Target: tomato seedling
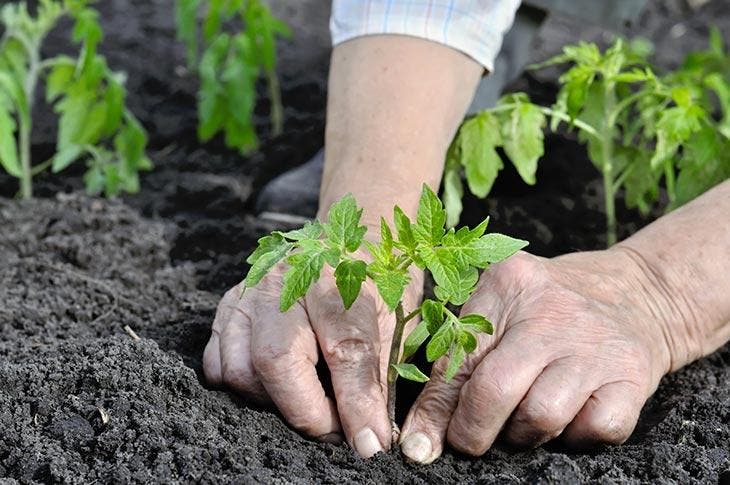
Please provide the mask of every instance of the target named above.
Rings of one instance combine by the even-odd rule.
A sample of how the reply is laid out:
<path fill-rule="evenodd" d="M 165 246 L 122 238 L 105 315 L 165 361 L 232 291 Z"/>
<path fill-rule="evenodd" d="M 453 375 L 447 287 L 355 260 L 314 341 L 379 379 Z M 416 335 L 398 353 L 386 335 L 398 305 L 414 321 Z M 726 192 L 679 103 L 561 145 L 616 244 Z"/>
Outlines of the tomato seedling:
<path fill-rule="evenodd" d="M 20 180 L 20 195 L 24 198 L 32 198 L 32 178 L 50 168 L 56 174 L 78 160 L 86 160 L 88 168 L 84 176 L 87 191 L 94 194 L 102 192 L 112 197 L 121 191 L 134 192 L 139 190 L 138 171 L 151 169 L 151 162 L 145 155 L 146 133 L 135 117 L 125 106 L 124 75 L 111 71 L 104 58 L 96 52 L 103 35 L 98 20 L 98 12 L 88 6 L 86 0 L 40 0 L 35 17 L 30 15 L 25 2 L 4 5 L 0 11 L 0 21 L 5 29 L 0 44 L 0 163 L 10 175 Z M 31 136 L 33 125 L 33 108 L 37 84 L 43 79 L 46 83 L 46 100 L 59 116 L 58 127 L 57 153 L 50 159 L 33 167 L 31 159 Z M 46 36 L 65 15 L 73 21 L 72 41 L 82 45 L 77 59 L 64 56 L 42 59 L 41 47 Z"/>
<path fill-rule="evenodd" d="M 325 263 L 333 268 L 335 280 L 345 310 L 349 309 L 359 295 L 364 281 L 369 278 L 375 283 L 378 293 L 395 317 L 396 321 L 390 352 L 387 378 L 388 392 L 388 411 L 395 436 L 398 429 L 395 422 L 396 382 L 398 376 L 423 383 L 429 379 L 418 367 L 408 361 L 427 339 L 426 356 L 430 363 L 445 355 L 450 355 L 445 378 L 450 379 L 456 374 L 466 355 L 477 348 L 476 333 L 493 333 L 492 323 L 483 316 L 475 314 L 457 316 L 451 308 L 463 305 L 475 290 L 480 270 L 505 259 L 526 246 L 527 242 L 496 233 L 485 234 L 488 218 L 475 228 L 445 229 L 446 215 L 442 202 L 430 188 L 424 184 L 415 223 L 396 205 L 393 215 L 395 233 L 385 219 L 381 219 L 380 240 L 375 243 L 364 240 L 367 229 L 360 222 L 362 212 L 350 194 L 330 207 L 326 222 L 313 221 L 300 229 L 287 232 L 274 232 L 260 239 L 257 248 L 247 260 L 251 267 L 243 283 L 244 290 L 254 286 L 276 265 L 282 260 L 289 268 L 284 275 L 280 299 L 280 310 L 285 313 L 319 279 Z M 403 304 L 403 293 L 410 282 L 409 269 L 413 265 L 430 272 L 435 282 L 434 299 L 427 299 L 407 314 Z M 402 342 L 406 324 L 418 315 L 422 320 Z M 373 259 L 368 263 L 357 255 L 364 248 Z"/>
<path fill-rule="evenodd" d="M 279 83 L 276 73 L 277 56 L 276 49 L 277 37 L 291 37 L 291 32 L 287 25 L 273 15 L 265 0 L 176 0 L 176 18 L 178 38 L 185 43 L 187 50 L 188 69 L 199 74 L 200 84 L 198 95 L 198 136 L 203 142 L 223 131 L 226 145 L 246 153 L 256 148 L 258 144 L 253 118 L 256 101 L 256 84 L 262 72 L 266 80 L 270 102 L 270 115 L 273 137 L 280 135 L 283 128 L 284 116 Z M 224 27 L 237 21 L 245 27 L 231 34 Z M 199 39 L 202 29 L 203 53 L 199 56 Z M 199 27 L 198 13 L 202 10 L 205 14 Z"/>
<path fill-rule="evenodd" d="M 496 148 L 501 148 L 527 184 L 534 184 L 538 161 L 544 151 L 543 129 L 547 124 L 555 132 L 562 123 L 577 131 L 579 140 L 587 146 L 588 156 L 602 175 L 607 244 L 612 245 L 617 241 L 615 205 L 618 192 L 623 188 L 626 205 L 646 213 L 658 198 L 660 181 L 663 176 L 669 200 L 669 211 L 730 176 L 730 87 L 727 74 L 729 64 L 719 34 L 714 35 L 710 52 L 690 56 L 683 69 L 659 78 L 647 61 L 650 49 L 642 42 L 629 44 L 619 39 L 603 53 L 595 44 L 583 42 L 563 48 L 563 53 L 533 68 L 568 63 L 572 66 L 559 77 L 560 88 L 556 102 L 551 108 L 533 104 L 525 93 L 509 94 L 501 98 L 496 107 L 481 112 L 463 123 L 448 152 L 444 180 L 444 197 L 450 226 L 458 221 L 464 191 L 460 172 L 464 171 L 469 190 L 478 197 L 486 197 L 504 163 Z M 713 118 L 715 108 L 709 92 L 714 92 L 724 111 L 723 120 Z"/>

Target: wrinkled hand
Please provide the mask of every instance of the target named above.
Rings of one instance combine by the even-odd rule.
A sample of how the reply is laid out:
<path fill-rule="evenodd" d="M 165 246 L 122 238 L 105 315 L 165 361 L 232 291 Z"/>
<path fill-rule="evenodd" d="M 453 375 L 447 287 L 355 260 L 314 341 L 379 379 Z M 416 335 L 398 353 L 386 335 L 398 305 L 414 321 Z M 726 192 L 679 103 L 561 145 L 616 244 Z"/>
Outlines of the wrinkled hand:
<path fill-rule="evenodd" d="M 478 313 L 494 319 L 495 335 L 481 335 L 477 351 L 470 355 L 457 376 L 447 384 L 442 377 L 446 366 L 444 358 L 435 364 L 430 381 L 411 410 L 401 436 L 403 453 L 416 462 L 429 463 L 441 455 L 445 440 L 457 450 L 473 455 L 485 454 L 502 430 L 507 441 L 517 446 L 537 446 L 560 435 L 569 444 L 579 446 L 595 443 L 623 443 L 633 431 L 642 407 L 670 366 L 670 355 L 656 315 L 662 311 L 648 295 L 645 277 L 627 252 L 618 248 L 607 251 L 571 254 L 550 260 L 520 253 L 485 272 L 474 295 L 461 310 L 463 314 Z"/>
<path fill-rule="evenodd" d="M 219 304 L 210 339 L 204 352 L 204 371 L 209 384 L 224 385 L 241 394 L 262 404 L 273 402 L 291 425 L 302 433 L 325 441 L 339 442 L 343 433 L 348 442 L 361 456 L 368 457 L 390 447 L 391 429 L 386 408 L 386 383 L 388 354 L 395 322 L 370 279 L 365 282 L 360 295 L 349 310 L 345 311 L 330 268 L 326 267 L 320 280 L 314 284 L 304 299 L 297 302 L 286 314 L 278 311 L 283 271 L 281 266 L 274 270 L 255 287 L 246 289 L 242 297 L 240 286 L 229 290 Z M 334 399 L 326 395 L 315 369 L 321 350 L 331 375 Z M 412 308 L 419 302 L 423 275 L 414 275 L 414 280 L 404 296 L 407 307 Z"/>

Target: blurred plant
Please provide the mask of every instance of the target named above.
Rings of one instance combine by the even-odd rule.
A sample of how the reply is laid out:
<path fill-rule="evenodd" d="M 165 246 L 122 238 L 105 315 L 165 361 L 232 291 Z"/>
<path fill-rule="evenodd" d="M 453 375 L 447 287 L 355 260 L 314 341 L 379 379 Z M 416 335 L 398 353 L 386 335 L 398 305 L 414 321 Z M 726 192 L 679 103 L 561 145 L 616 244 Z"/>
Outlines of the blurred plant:
<path fill-rule="evenodd" d="M 565 47 L 562 54 L 531 68 L 536 69 L 569 62 L 572 66 L 559 77 L 560 88 L 556 103 L 550 108 L 533 104 L 525 93 L 509 94 L 501 98 L 496 107 L 481 112 L 463 123 L 447 155 L 444 191 L 449 226 L 456 223 L 462 210 L 461 199 L 463 192 L 461 173 L 463 168 L 470 191 L 478 197 L 486 197 L 504 163 L 496 149 L 501 147 L 526 183 L 534 185 L 538 159 L 544 154 L 543 129 L 549 120 L 550 130 L 557 131 L 561 122 L 577 131 L 579 140 L 587 146 L 589 158 L 601 173 L 603 180 L 607 244 L 612 245 L 617 241 L 615 207 L 617 193 L 623 188 L 626 205 L 647 214 L 659 195 L 659 183 L 663 176 L 670 203 L 669 211 L 730 176 L 730 89 L 727 76 L 728 58 L 719 35 L 716 31 L 709 51 L 690 55 L 682 68 L 663 77 L 657 76 L 648 61 L 651 50 L 645 42 L 628 43 L 619 39 L 603 53 L 595 44 L 583 42 Z M 710 93 L 715 93 L 725 117 L 718 121 L 712 116 L 716 110 Z"/>
<path fill-rule="evenodd" d="M 0 11 L 0 21 L 5 29 L 0 44 L 0 163 L 10 175 L 20 180 L 20 195 L 24 198 L 32 198 L 32 178 L 49 168 L 56 174 L 77 160 L 86 160 L 88 168 L 83 178 L 88 192 L 95 194 L 103 192 L 108 196 L 114 196 L 122 191 L 135 192 L 139 190 L 138 171 L 151 169 L 152 164 L 145 155 L 146 133 L 134 116 L 125 106 L 124 76 L 109 69 L 104 58 L 96 53 L 103 34 L 98 21 L 98 12 L 88 6 L 89 0 L 40 0 L 35 17 L 31 15 L 25 2 L 4 5 Z M 33 124 L 33 107 L 38 82 L 43 79 L 46 83 L 46 100 L 59 116 L 56 154 L 50 160 L 32 166 L 30 140 Z M 77 60 L 63 55 L 47 59 L 41 57 L 41 46 L 46 36 L 65 15 L 74 21 L 72 37 L 73 42 L 82 45 Z"/>
<path fill-rule="evenodd" d="M 478 281 L 478 270 L 505 259 L 526 246 L 527 242 L 496 233 L 485 234 L 488 218 L 475 228 L 445 229 L 446 216 L 442 203 L 429 187 L 424 184 L 416 219 L 414 224 L 397 205 L 394 209 L 395 235 L 386 221 L 381 218 L 380 241 L 375 244 L 364 240 L 367 229 L 359 224 L 362 212 L 350 194 L 330 207 L 326 223 L 314 221 L 299 229 L 285 233 L 275 232 L 260 239 L 257 248 L 246 261 L 252 265 L 244 281 L 244 290 L 258 284 L 282 259 L 289 267 L 284 275 L 280 299 L 280 311 L 287 312 L 319 278 L 325 263 L 333 268 L 336 285 L 341 296 L 344 309 L 348 310 L 356 300 L 366 278 L 371 278 L 388 309 L 395 312 L 396 323 L 390 352 L 387 378 L 388 388 L 388 409 L 395 439 L 398 429 L 395 423 L 395 384 L 398 376 L 423 383 L 429 378 L 413 364 L 407 362 L 427 340 L 426 355 L 429 363 L 449 353 L 446 379 L 450 380 L 461 366 L 467 353 L 473 352 L 477 346 L 476 332 L 493 333 L 492 324 L 483 316 L 474 314 L 457 316 L 448 305 L 462 306 L 474 291 Z M 435 299 L 428 299 L 406 315 L 402 300 L 405 289 L 410 282 L 409 269 L 414 263 L 418 268 L 430 270 L 436 284 L 434 289 Z M 401 344 L 406 323 L 419 315 L 422 319 L 405 340 L 401 356 Z M 364 247 L 373 259 L 369 263 L 359 258 Z"/>
<path fill-rule="evenodd" d="M 188 68 L 200 75 L 200 89 L 198 95 L 198 136 L 203 141 L 207 141 L 220 132 L 224 133 L 226 145 L 244 153 L 255 149 L 258 144 L 253 118 L 256 101 L 256 84 L 262 73 L 267 83 L 270 102 L 270 115 L 273 136 L 281 135 L 284 120 L 280 89 L 276 71 L 277 58 L 276 47 L 277 37 L 289 37 L 291 33 L 287 25 L 273 15 L 265 0 L 176 0 L 176 18 L 178 38 L 186 44 Z M 233 33 L 225 32 L 223 27 L 238 20 L 245 28 Z M 199 54 L 199 38 L 202 29 L 203 53 Z M 202 23 L 198 23 L 198 13 L 204 9 Z"/>

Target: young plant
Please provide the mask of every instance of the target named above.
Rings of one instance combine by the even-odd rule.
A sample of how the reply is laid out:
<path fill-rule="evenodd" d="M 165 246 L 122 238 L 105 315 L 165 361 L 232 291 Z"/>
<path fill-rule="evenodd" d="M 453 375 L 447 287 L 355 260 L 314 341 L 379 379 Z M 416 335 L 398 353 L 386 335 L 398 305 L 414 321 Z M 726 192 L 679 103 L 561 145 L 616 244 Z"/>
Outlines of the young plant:
<path fill-rule="evenodd" d="M 446 214 L 439 198 L 424 184 L 416 219 L 413 223 L 397 205 L 394 209 L 395 233 L 385 220 L 381 218 L 380 241 L 376 243 L 365 241 L 366 227 L 359 224 L 362 212 L 350 194 L 331 206 L 326 223 L 314 221 L 297 230 L 286 232 L 274 232 L 260 239 L 257 248 L 247 260 L 251 267 L 244 281 L 244 288 L 254 287 L 280 260 L 290 267 L 284 275 L 279 308 L 285 313 L 319 278 L 325 264 L 332 267 L 344 308 L 349 309 L 359 295 L 363 283 L 368 277 L 374 282 L 382 299 L 395 315 L 396 323 L 390 352 L 387 378 L 388 390 L 388 410 L 395 437 L 398 429 L 395 422 L 396 382 L 398 376 L 418 382 L 425 382 L 429 378 L 409 360 L 427 339 L 426 356 L 430 363 L 445 355 L 450 355 L 445 378 L 450 379 L 456 374 L 466 355 L 477 348 L 476 332 L 492 334 L 492 324 L 483 316 L 474 314 L 458 316 L 451 308 L 463 305 L 475 290 L 480 270 L 505 259 L 526 246 L 527 242 L 496 233 L 485 234 L 488 218 L 475 228 L 445 229 Z M 403 294 L 410 281 L 409 268 L 414 265 L 430 272 L 436 284 L 434 299 L 427 299 L 417 308 L 404 309 Z M 406 323 L 420 315 L 422 320 L 402 342 Z M 359 257 L 361 249 L 366 249 L 373 259 L 369 263 Z"/>
<path fill-rule="evenodd" d="M 220 132 L 224 133 L 226 145 L 244 153 L 255 149 L 258 143 L 253 118 L 256 101 L 256 84 L 262 73 L 266 80 L 270 101 L 270 116 L 273 136 L 281 135 L 283 127 L 284 116 L 278 79 L 276 73 L 276 47 L 277 37 L 289 37 L 291 32 L 287 25 L 273 15 L 265 0 L 176 0 L 176 18 L 178 37 L 187 47 L 188 69 L 199 73 L 201 85 L 198 95 L 198 136 L 203 141 L 207 141 Z M 245 29 L 232 33 L 225 32 L 224 27 L 237 20 L 244 25 Z M 200 29 L 203 37 L 203 55 L 199 57 L 199 43 Z M 198 14 L 203 9 L 202 29 L 198 22 Z"/>
<path fill-rule="evenodd" d="M 562 122 L 577 130 L 579 140 L 587 146 L 589 158 L 600 172 L 603 180 L 607 244 L 612 246 L 617 240 L 615 206 L 617 194 L 623 187 L 627 206 L 646 212 L 658 197 L 660 179 L 664 177 L 672 208 L 680 200 L 684 201 L 698 187 L 719 182 L 727 171 L 727 162 L 716 158 L 720 147 L 727 143 L 727 137 L 714 119 L 702 91 L 704 87 L 728 94 L 727 81 L 721 81 L 718 74 L 700 81 L 688 76 L 669 76 L 661 78 L 654 74 L 647 60 L 649 51 L 641 44 L 629 44 L 619 39 L 604 53 L 594 44 L 584 42 L 564 48 L 563 53 L 533 68 L 566 63 L 573 64 L 559 79 L 560 87 L 557 102 L 550 108 L 532 104 L 525 93 L 505 95 L 494 108 L 482 112 L 464 122 L 448 154 L 444 182 L 444 196 L 451 225 L 459 219 L 463 189 L 460 173 L 463 167 L 470 192 L 480 197 L 486 197 L 503 163 L 495 148 L 501 147 L 527 184 L 534 184 L 538 160 L 543 154 L 543 127 L 549 122 L 551 130 L 556 131 Z M 682 171 L 682 197 L 677 197 L 676 170 Z M 708 164 L 719 164 L 719 168 L 710 172 Z M 710 153 L 707 146 L 716 148 Z"/>
<path fill-rule="evenodd" d="M 151 163 L 145 155 L 146 133 L 134 116 L 125 106 L 124 76 L 109 69 L 104 58 L 96 53 L 103 34 L 98 22 L 98 12 L 87 5 L 88 0 L 40 0 L 35 17 L 31 16 L 25 2 L 4 5 L 0 11 L 0 21 L 5 29 L 0 44 L 0 164 L 12 176 L 20 179 L 20 195 L 24 198 L 32 198 L 32 178 L 49 168 L 56 174 L 78 160 L 86 160 L 88 168 L 84 176 L 87 191 L 94 194 L 103 192 L 110 197 L 122 191 L 135 192 L 139 189 L 138 171 L 151 169 Z M 50 159 L 33 167 L 31 157 L 31 136 L 33 125 L 33 110 L 37 85 L 42 80 L 46 81 L 46 100 L 59 116 L 57 153 Z M 43 60 L 40 50 L 45 37 L 65 15 L 74 21 L 72 41 L 82 46 L 77 60 L 64 55 Z"/>

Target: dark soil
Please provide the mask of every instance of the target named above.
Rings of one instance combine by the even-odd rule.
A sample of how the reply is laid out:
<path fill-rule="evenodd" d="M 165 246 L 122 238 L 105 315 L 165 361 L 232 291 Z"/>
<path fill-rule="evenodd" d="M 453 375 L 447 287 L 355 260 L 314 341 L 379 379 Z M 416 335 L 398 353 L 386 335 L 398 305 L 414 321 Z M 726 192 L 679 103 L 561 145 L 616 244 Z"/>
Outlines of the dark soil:
<path fill-rule="evenodd" d="M 0 483 L 147 483 L 151 482 L 260 483 L 412 483 L 595 482 L 728 483 L 730 479 L 730 345 L 666 378 L 648 404 L 633 438 L 623 446 L 576 454 L 554 443 L 534 451 L 519 452 L 499 446 L 478 460 L 449 453 L 429 467 L 407 465 L 395 451 L 363 462 L 347 448 L 309 442 L 288 428 L 274 412 L 254 408 L 230 393 L 207 389 L 201 381 L 200 361 L 219 294 L 240 279 L 246 269 L 243 259 L 268 226 L 252 214 L 257 189 L 275 174 L 306 160 L 322 143 L 327 61 L 326 0 L 275 3 L 296 28 L 299 42 L 282 46 L 282 73 L 287 133 L 273 141 L 266 135 L 266 104 L 261 105 L 262 150 L 245 159 L 216 142 L 201 147 L 195 142 L 194 79 L 183 72 L 183 51 L 173 40 L 171 0 L 108 0 L 100 3 L 107 35 L 104 47 L 113 68 L 128 71 L 131 107 L 149 130 L 156 170 L 144 177 L 142 193 L 119 201 L 105 201 L 78 195 L 80 169 L 62 177 L 41 177 L 37 184 L 40 199 L 25 203 L 0 198 L 0 415 Z M 489 201 L 467 200 L 467 220 L 491 213 L 492 229 L 530 240 L 532 252 L 546 256 L 603 247 L 600 184 L 582 149 L 568 138 L 550 137 L 536 187 L 525 187 L 514 173 L 505 172 Z M 701 44 L 708 22 L 730 31 L 730 13 L 725 0 L 716 0 L 694 12 L 673 1 L 654 2 L 637 27 L 666 42 L 658 55 L 671 64 L 670 48 L 682 53 Z M 34 150 L 39 160 L 53 149 L 53 119 L 46 115 L 37 126 Z M 549 80 L 526 75 L 515 86 L 548 98 L 554 90 Z M 564 36 L 567 21 L 558 18 L 546 27 L 542 50 Z M 623 237 L 649 222 L 625 210 L 619 212 Z M 0 175 L 0 196 L 11 197 L 17 189 L 13 180 Z M 59 30 L 49 42 L 49 49 L 66 50 L 66 32 Z M 686 31 L 673 42 L 667 32 L 680 22 Z M 122 329 L 127 325 L 143 338 L 137 342 Z"/>

